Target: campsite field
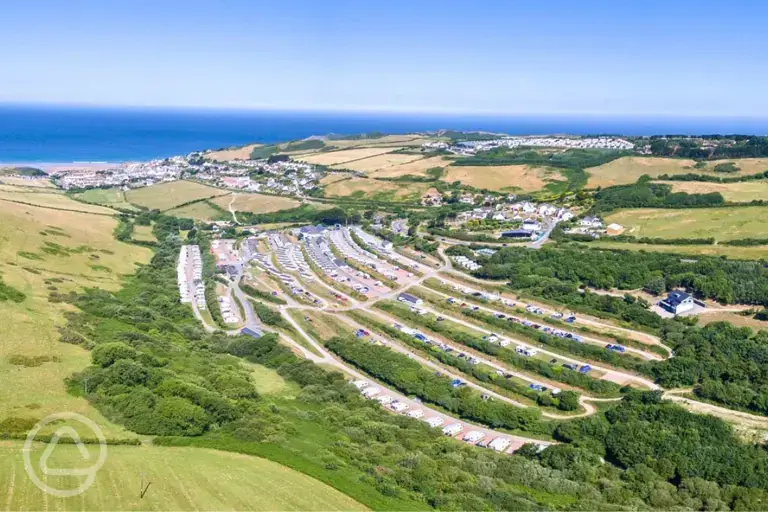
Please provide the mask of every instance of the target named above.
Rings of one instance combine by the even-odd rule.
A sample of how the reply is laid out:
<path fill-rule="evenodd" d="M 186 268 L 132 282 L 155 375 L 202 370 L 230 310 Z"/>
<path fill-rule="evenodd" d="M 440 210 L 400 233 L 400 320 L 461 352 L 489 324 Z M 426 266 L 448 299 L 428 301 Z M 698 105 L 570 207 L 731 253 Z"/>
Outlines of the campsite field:
<path fill-rule="evenodd" d="M 172 209 L 167 211 L 166 214 L 184 218 L 189 218 L 197 220 L 211 221 L 221 218 L 223 214 L 215 209 L 205 202 L 202 201 Z M 231 215 L 227 214 L 227 219 L 231 218 Z"/>
<path fill-rule="evenodd" d="M 755 200 L 768 200 L 768 181 L 752 181 L 729 183 L 693 182 L 659 182 L 671 185 L 673 192 L 685 192 L 691 194 L 697 194 L 717 192 L 721 193 L 727 202 L 749 202 Z"/>
<path fill-rule="evenodd" d="M 372 177 L 378 178 L 382 177 L 391 178 L 401 177 L 406 175 L 425 176 L 425 171 L 431 168 L 448 166 L 451 161 L 442 156 L 421 158 L 405 163 L 391 166 L 377 170 L 369 174 Z"/>
<path fill-rule="evenodd" d="M 391 152 L 400 147 L 365 147 L 361 148 L 349 149 L 312 154 L 294 157 L 298 160 L 313 164 L 328 165 L 328 166 L 341 164 L 374 156 Z"/>
<path fill-rule="evenodd" d="M 233 197 L 230 193 L 216 198 L 210 201 L 225 210 L 229 210 L 230 202 L 232 202 L 232 207 L 237 211 L 246 211 L 256 213 L 266 213 L 298 207 L 301 203 L 297 200 L 282 196 L 276 196 L 260 194 L 244 193 L 234 193 L 234 202 Z"/>
<path fill-rule="evenodd" d="M 67 304 L 50 302 L 47 297 L 53 292 L 63 293 L 88 287 L 96 287 L 113 290 L 119 288 L 122 275 L 132 273 L 136 263 L 148 262 L 151 252 L 147 249 L 118 242 L 112 236 L 117 220 L 108 216 L 79 213 L 4 202 L 0 214 L 0 270 L 3 281 L 27 295 L 21 303 L 0 300 L 0 421 L 10 417 L 38 419 L 55 412 L 70 411 L 83 414 L 103 426 L 107 436 L 114 437 L 134 436 L 122 428 L 108 422 L 84 399 L 72 395 L 65 389 L 65 379 L 89 365 L 91 354 L 81 347 L 61 342 L 58 327 L 65 324 L 64 312 L 72 309 Z M 21 362 L 14 356 L 47 358 L 37 365 Z M 61 195 L 65 207 L 87 206 Z"/>
<path fill-rule="evenodd" d="M 589 176 L 587 187 L 592 188 L 634 183 L 643 175 L 648 175 L 653 178 L 663 174 L 673 175 L 690 173 L 726 177 L 732 177 L 755 174 L 768 170 L 768 158 L 756 158 L 707 161 L 705 167 L 700 169 L 693 168 L 696 162 L 690 159 L 681 159 L 660 157 L 626 156 L 596 167 L 586 169 Z M 739 172 L 729 173 L 718 173 L 713 170 L 716 165 L 727 162 L 732 162 L 739 168 Z"/>
<path fill-rule="evenodd" d="M 91 189 L 78 193 L 74 194 L 74 197 L 81 201 L 97 204 L 126 209 L 137 209 L 127 201 L 125 196 L 125 192 L 119 188 L 110 188 L 108 189 Z"/>
<path fill-rule="evenodd" d="M 380 170 L 385 170 L 392 167 L 406 164 L 423 159 L 423 155 L 415 154 L 391 153 L 386 153 L 340 164 L 332 167 L 338 169 L 347 169 L 369 173 Z"/>
<path fill-rule="evenodd" d="M 540 167 L 534 167 L 527 165 L 508 165 L 506 166 L 448 166 L 441 180 L 448 182 L 459 181 L 463 184 L 478 188 L 499 191 L 514 191 L 533 192 L 543 189 L 549 182 L 566 180 L 558 171 Z"/>
<path fill-rule="evenodd" d="M 380 201 L 390 201 L 411 202 L 418 201 L 429 187 L 429 183 L 402 183 L 382 181 L 364 178 L 353 178 L 335 182 L 325 187 L 324 191 L 326 197 L 350 197 L 356 199 L 370 199 Z"/>
<path fill-rule="evenodd" d="M 105 465 L 98 471 L 93 485 L 81 495 L 69 498 L 48 496 L 35 486 L 25 472 L 20 441 L 0 441 L 0 480 L 9 484 L 0 498 L 4 509 L 11 510 L 292 510 L 360 510 L 366 508 L 333 488 L 304 474 L 263 458 L 200 448 L 145 446 L 109 446 Z M 50 457 L 50 467 L 76 468 L 83 464 L 82 456 L 75 446 L 59 444 Z M 48 485 L 66 488 L 76 487 L 79 483 L 72 477 L 48 476 Z M 31 458 L 35 467 L 46 445 L 39 443 L 34 445 Z M 143 498 L 139 496 L 143 477 L 152 483 Z M 97 446 L 88 446 L 94 457 Z"/>
<path fill-rule="evenodd" d="M 619 210 L 605 217 L 606 223 L 618 223 L 626 228 L 625 234 L 641 237 L 686 238 L 704 238 L 713 237 L 718 241 L 746 238 L 763 238 L 767 235 L 765 227 L 768 220 L 768 208 L 757 206 L 746 206 L 744 207 L 677 209 L 627 209 Z"/>
<path fill-rule="evenodd" d="M 192 201 L 228 194 L 229 192 L 190 181 L 175 181 L 126 191 L 126 199 L 131 203 L 149 208 L 164 211 Z"/>

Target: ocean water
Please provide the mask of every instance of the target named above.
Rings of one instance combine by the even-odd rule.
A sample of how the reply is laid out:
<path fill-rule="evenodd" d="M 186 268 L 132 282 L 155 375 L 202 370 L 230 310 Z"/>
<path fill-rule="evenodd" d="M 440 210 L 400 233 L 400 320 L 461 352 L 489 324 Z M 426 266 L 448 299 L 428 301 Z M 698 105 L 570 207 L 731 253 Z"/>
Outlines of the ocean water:
<path fill-rule="evenodd" d="M 71 162 L 114 162 L 151 159 L 254 142 L 271 143 L 331 133 L 351 134 L 375 131 L 398 133 L 443 129 L 495 131 L 516 135 L 563 133 L 583 135 L 600 133 L 630 135 L 684 133 L 690 134 L 733 133 L 768 134 L 768 119 L 742 118 L 686 118 L 547 116 L 471 116 L 463 115 L 239 111 L 38 106 L 0 106 L 0 162 L 32 163 Z"/>

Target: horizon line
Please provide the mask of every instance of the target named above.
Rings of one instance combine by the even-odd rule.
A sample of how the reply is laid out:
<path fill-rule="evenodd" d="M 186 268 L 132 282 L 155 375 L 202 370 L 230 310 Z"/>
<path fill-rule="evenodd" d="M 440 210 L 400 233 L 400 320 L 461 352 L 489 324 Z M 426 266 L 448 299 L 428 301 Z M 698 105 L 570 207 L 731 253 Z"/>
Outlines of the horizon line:
<path fill-rule="evenodd" d="M 368 106 L 364 107 L 343 106 L 331 107 L 289 107 L 255 106 L 167 105 L 112 104 L 71 102 L 52 102 L 6 101 L 0 100 L 0 108 L 47 108 L 109 110 L 139 110 L 203 112 L 221 112 L 247 114 L 252 113 L 304 113 L 327 114 L 388 115 L 423 115 L 440 117 L 453 116 L 473 116 L 487 118 L 599 118 L 673 119 L 721 119 L 744 120 L 768 120 L 768 115 L 676 113 L 626 113 L 585 111 L 543 112 L 523 112 L 453 109 L 428 109 Z"/>

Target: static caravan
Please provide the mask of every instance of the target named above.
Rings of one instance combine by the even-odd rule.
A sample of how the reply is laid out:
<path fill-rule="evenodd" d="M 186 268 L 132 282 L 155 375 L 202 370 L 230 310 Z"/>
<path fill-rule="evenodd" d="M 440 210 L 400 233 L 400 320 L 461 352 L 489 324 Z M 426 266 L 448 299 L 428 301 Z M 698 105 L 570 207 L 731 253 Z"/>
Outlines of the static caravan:
<path fill-rule="evenodd" d="M 454 436 L 458 434 L 463 430 L 463 426 L 460 424 L 456 423 L 443 427 L 442 431 L 444 435 L 449 436 Z"/>

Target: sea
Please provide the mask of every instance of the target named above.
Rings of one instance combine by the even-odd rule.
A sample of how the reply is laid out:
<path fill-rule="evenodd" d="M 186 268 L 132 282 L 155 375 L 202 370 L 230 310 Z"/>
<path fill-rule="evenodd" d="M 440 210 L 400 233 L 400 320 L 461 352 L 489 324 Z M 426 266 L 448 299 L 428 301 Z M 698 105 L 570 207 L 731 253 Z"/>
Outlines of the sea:
<path fill-rule="evenodd" d="M 140 161 L 183 154 L 196 150 L 215 149 L 251 143 L 272 143 L 328 134 L 353 134 L 377 131 L 385 133 L 403 133 L 444 129 L 489 131 L 517 135 L 569 134 L 579 135 L 600 134 L 624 135 L 741 133 L 743 134 L 768 134 L 768 118 L 599 116 L 524 116 L 347 112 L 320 112 L 187 109 L 76 107 L 70 106 L 0 105 L 0 163 L 48 163 Z"/>

